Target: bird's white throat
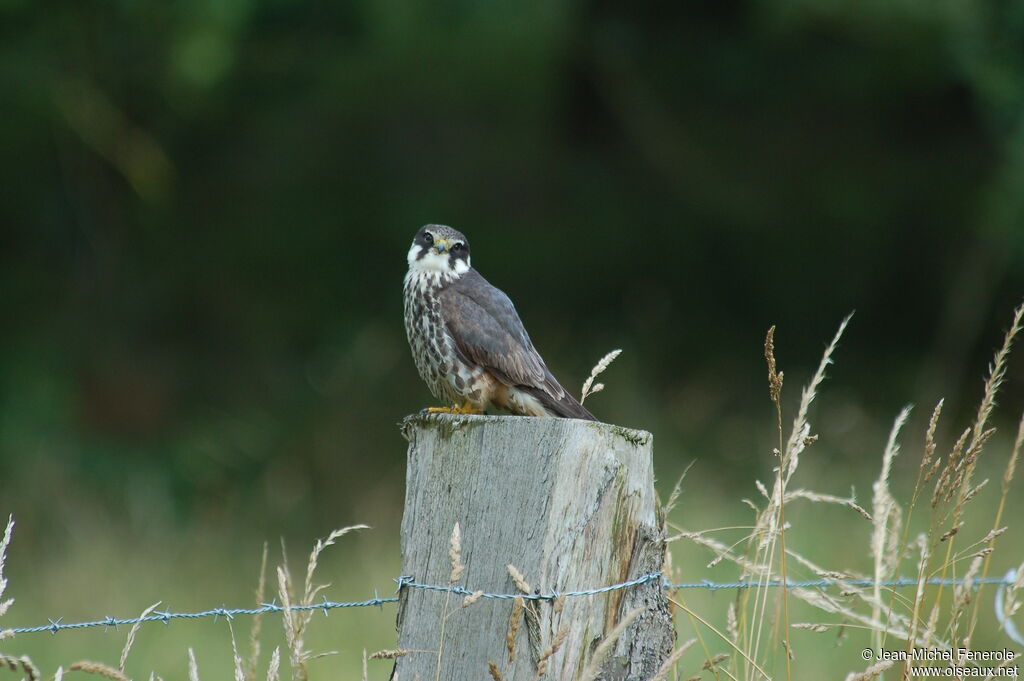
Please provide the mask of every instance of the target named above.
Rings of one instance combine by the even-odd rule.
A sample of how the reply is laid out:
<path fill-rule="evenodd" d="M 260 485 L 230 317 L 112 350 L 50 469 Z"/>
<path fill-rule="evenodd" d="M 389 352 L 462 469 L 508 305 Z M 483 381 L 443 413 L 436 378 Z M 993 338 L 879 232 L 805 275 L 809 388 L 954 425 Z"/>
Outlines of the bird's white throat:
<path fill-rule="evenodd" d="M 422 250 L 421 246 L 414 243 L 410 249 L 407 258 L 410 276 L 421 277 L 438 281 L 449 281 L 459 277 L 471 268 L 469 257 L 452 261 L 448 253 L 439 253 L 432 248 L 428 248 L 422 257 L 418 257 Z"/>

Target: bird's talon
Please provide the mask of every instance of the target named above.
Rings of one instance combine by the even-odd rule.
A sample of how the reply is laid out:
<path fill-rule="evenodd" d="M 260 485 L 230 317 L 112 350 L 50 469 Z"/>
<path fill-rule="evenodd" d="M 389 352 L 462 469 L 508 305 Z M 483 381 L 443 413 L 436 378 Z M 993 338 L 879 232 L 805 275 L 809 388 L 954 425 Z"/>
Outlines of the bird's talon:
<path fill-rule="evenodd" d="M 425 415 L 438 413 L 475 415 L 484 413 L 484 411 L 475 407 L 468 401 L 461 405 L 454 405 L 451 407 L 428 407 L 423 409 L 420 413 Z"/>
<path fill-rule="evenodd" d="M 484 414 L 483 410 L 475 407 L 468 401 L 461 405 L 456 405 L 451 411 L 450 413 L 475 415 Z"/>

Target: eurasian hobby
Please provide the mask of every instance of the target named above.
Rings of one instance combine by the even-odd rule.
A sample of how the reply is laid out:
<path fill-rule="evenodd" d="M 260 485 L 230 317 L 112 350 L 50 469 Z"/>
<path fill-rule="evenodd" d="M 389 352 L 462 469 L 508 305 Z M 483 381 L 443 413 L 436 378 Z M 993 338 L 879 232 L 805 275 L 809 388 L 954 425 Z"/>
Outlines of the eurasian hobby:
<path fill-rule="evenodd" d="M 409 268 L 404 281 L 404 306 L 406 331 L 418 372 L 435 398 L 455 408 L 433 408 L 429 411 L 480 413 L 492 404 L 518 415 L 596 419 L 560 385 L 534 347 L 509 297 L 484 279 L 471 265 L 469 244 L 464 235 L 446 225 L 425 225 L 416 235 L 407 256 Z"/>

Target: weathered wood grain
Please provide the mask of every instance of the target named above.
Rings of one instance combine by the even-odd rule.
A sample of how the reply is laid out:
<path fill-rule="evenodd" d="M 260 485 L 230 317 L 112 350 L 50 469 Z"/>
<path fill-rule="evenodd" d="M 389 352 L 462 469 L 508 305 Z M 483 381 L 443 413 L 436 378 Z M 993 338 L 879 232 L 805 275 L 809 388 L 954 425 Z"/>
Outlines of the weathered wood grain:
<path fill-rule="evenodd" d="M 610 585 L 660 570 L 665 553 L 663 527 L 654 493 L 651 434 L 583 420 L 502 416 L 429 415 L 407 418 L 402 428 L 409 442 L 406 497 L 402 531 L 403 572 L 421 583 L 448 584 L 452 571 L 448 544 L 456 521 L 461 525 L 463 573 L 457 585 L 498 594 L 517 591 L 505 565 L 518 567 L 535 593 L 566 592 Z M 529 601 L 516 640 L 516 655 L 510 661 L 505 639 L 513 606 L 510 600 L 483 599 L 463 609 L 461 595 L 403 588 L 398 613 L 399 648 L 415 651 L 397 660 L 393 678 L 403 681 L 488 679 L 488 661 L 496 663 L 506 681 L 536 679 L 538 659 L 563 627 L 568 631 L 562 647 L 549 659 L 545 679 L 575 680 L 604 634 L 634 607 L 643 609 L 616 644 L 598 679 L 647 681 L 670 653 L 674 639 L 670 613 L 659 581 L 607 593 L 563 599 L 560 603 Z"/>

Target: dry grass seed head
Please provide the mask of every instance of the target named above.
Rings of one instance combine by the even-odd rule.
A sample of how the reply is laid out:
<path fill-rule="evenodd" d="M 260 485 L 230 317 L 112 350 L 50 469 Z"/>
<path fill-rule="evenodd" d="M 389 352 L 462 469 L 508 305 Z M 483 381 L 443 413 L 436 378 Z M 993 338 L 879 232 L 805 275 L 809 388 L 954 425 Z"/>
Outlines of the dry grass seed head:
<path fill-rule="evenodd" d="M 17 671 L 20 669 L 26 674 L 29 681 L 38 681 L 40 678 L 40 673 L 32 661 L 28 656 L 24 655 L 18 657 L 10 656 L 0 653 L 0 669 L 4 666 L 8 667 L 12 671 Z"/>
<path fill-rule="evenodd" d="M 702 668 L 703 671 L 707 671 L 718 665 L 722 662 L 726 660 L 731 656 L 725 653 L 720 653 L 715 655 L 710 659 L 706 660 Z"/>
<path fill-rule="evenodd" d="M 460 525 L 457 521 L 454 525 L 450 540 L 449 556 L 451 564 L 450 583 L 454 583 L 459 580 L 465 570 L 465 566 L 462 562 L 461 555 L 462 548 L 461 539 L 461 530 Z"/>
<path fill-rule="evenodd" d="M 880 618 L 862 614 L 842 600 L 852 597 L 869 606 L 873 609 L 882 603 L 881 597 L 876 597 L 873 591 L 846 583 L 847 576 L 835 572 L 824 570 L 797 552 L 789 550 L 788 555 L 804 568 L 820 576 L 840 581 L 843 588 L 839 595 L 841 599 L 835 598 L 831 592 L 824 590 L 797 588 L 792 589 L 790 594 L 817 608 L 830 612 L 839 614 L 870 629 L 881 629 L 900 637 L 905 637 L 910 621 L 908 617 L 895 611 L 887 611 L 887 621 L 883 622 Z"/>
<path fill-rule="evenodd" d="M 937 507 L 940 502 L 948 496 L 948 492 L 953 486 L 952 480 L 963 454 L 971 429 L 967 428 L 962 433 L 952 448 L 943 465 L 936 480 L 931 503 L 933 509 Z M 941 457 L 935 462 L 936 466 L 941 461 Z"/>
<path fill-rule="evenodd" d="M 1015 337 L 1022 328 L 1021 323 L 1024 318 L 1024 304 L 1014 309 L 1014 316 L 1010 329 L 1006 332 L 1002 346 L 995 354 L 985 386 L 984 392 L 973 427 L 972 445 L 979 440 L 985 430 L 988 418 L 995 405 L 995 398 L 1004 379 L 1007 365 L 1007 359 Z"/>
<path fill-rule="evenodd" d="M 970 480 L 978 458 L 985 444 L 995 430 L 986 428 L 989 417 L 995 405 L 995 399 L 1006 373 L 1007 361 L 1014 339 L 1021 329 L 1021 322 L 1024 317 L 1024 304 L 1014 309 L 1014 317 L 1010 328 L 1005 334 L 1003 344 L 995 355 L 985 384 L 983 396 L 971 431 L 970 444 L 962 461 L 958 462 L 951 474 L 947 476 L 945 494 L 940 497 L 948 501 L 954 493 L 958 493 L 958 502 L 953 513 L 960 514 L 965 495 L 970 491 Z M 933 499 L 933 509 L 940 495 L 937 489 Z"/>
<path fill-rule="evenodd" d="M 515 658 L 517 637 L 522 621 L 524 606 L 524 600 L 522 596 L 516 596 L 514 600 L 510 616 L 508 628 L 506 635 L 506 645 L 508 653 L 508 661 L 511 663 Z"/>
<path fill-rule="evenodd" d="M 488 661 L 488 670 L 491 677 L 494 681 L 503 681 L 503 678 L 498 667 L 496 663 L 492 661 Z"/>
<path fill-rule="evenodd" d="M 996 432 L 996 428 L 990 428 L 979 435 L 971 444 L 957 468 L 956 484 L 954 486 L 954 491 L 958 490 L 962 491 L 968 488 L 971 476 L 977 464 L 978 458 L 985 445 L 988 441 Z"/>
<path fill-rule="evenodd" d="M 8 583 L 4 573 L 7 549 L 10 543 L 13 534 L 14 524 L 13 515 L 9 515 L 8 521 L 5 528 L 2 538 L 0 538 L 0 616 L 4 615 L 14 601 L 13 599 L 1 600 L 6 588 Z"/>
<path fill-rule="evenodd" d="M 933 410 L 925 436 L 925 444 L 924 451 L 919 469 L 919 474 L 924 482 L 928 481 L 928 471 L 932 469 L 932 461 L 937 445 L 935 441 L 935 435 L 939 419 L 944 403 L 944 399 L 940 399 Z"/>
<path fill-rule="evenodd" d="M 934 603 L 930 612 L 925 629 L 921 635 L 921 641 L 922 647 L 933 645 L 937 628 L 939 616 L 939 610 L 938 603 Z"/>
<path fill-rule="evenodd" d="M 887 578 L 899 567 L 894 564 L 899 554 L 896 544 L 899 540 L 901 520 L 901 512 L 889 488 L 889 480 L 893 462 L 899 451 L 898 436 L 910 413 L 912 407 L 906 406 L 900 413 L 894 422 L 884 451 L 882 467 L 878 478 L 873 485 L 873 530 L 871 540 L 871 552 L 874 559 L 874 575 L 877 582 Z"/>
<path fill-rule="evenodd" d="M 465 596 L 461 605 L 462 609 L 468 607 L 474 604 L 482 598 L 484 591 L 482 590 L 478 590 L 469 595 Z"/>
<path fill-rule="evenodd" d="M 390 659 L 394 659 L 408 655 L 412 651 L 405 649 L 386 649 L 377 651 L 370 655 L 370 659 L 375 660 Z"/>
<path fill-rule="evenodd" d="M 785 450 L 783 460 L 788 462 L 783 476 L 786 483 L 795 471 L 797 464 L 797 455 L 804 449 L 806 438 L 810 435 L 807 415 L 810 405 L 816 397 L 818 388 L 824 379 L 827 366 L 832 362 L 831 358 L 853 314 L 852 312 L 841 323 L 836 333 L 826 349 L 815 373 L 808 385 L 804 387 L 797 415 L 794 421 L 790 437 Z"/>
<path fill-rule="evenodd" d="M 119 669 L 122 673 L 124 671 L 128 655 L 133 645 L 138 631 L 142 625 L 144 618 L 148 616 L 156 607 L 160 605 L 160 601 L 151 605 L 144 610 L 130 630 L 127 637 L 125 645 L 122 651 L 119 663 Z"/>
<path fill-rule="evenodd" d="M 1004 498 L 1008 491 L 1010 483 L 1014 477 L 1016 465 L 1024 442 L 1024 415 L 1023 413 L 1020 422 L 1019 420 L 1018 428 L 1013 448 L 1002 479 L 1002 493 Z M 0 553 L 0 559 L 2 559 L 2 553 Z M 2 589 L 0 589 L 0 595 L 2 595 Z M 0 575 L 1 580 L 3 575 Z"/>
<path fill-rule="evenodd" d="M 957 534 L 963 525 L 962 522 L 955 525 L 941 535 L 939 541 L 944 542 Z"/>
<path fill-rule="evenodd" d="M 294 605 L 310 605 L 316 596 L 326 585 L 314 586 L 313 579 L 322 551 L 335 543 L 338 538 L 354 530 L 367 529 L 367 525 L 356 525 L 334 530 L 325 538 L 317 541 L 308 559 L 304 593 L 297 604 L 291 576 L 287 563 L 287 555 L 282 541 L 283 564 L 277 568 L 278 584 L 278 595 L 282 602 L 282 622 L 289 651 L 290 662 L 295 678 L 302 680 L 308 678 L 306 667 L 307 661 L 335 653 L 329 652 L 314 655 L 304 647 L 304 639 L 305 631 L 314 614 L 312 610 L 293 610 Z"/>
<path fill-rule="evenodd" d="M 881 620 L 883 611 L 892 612 L 883 605 L 881 582 L 891 577 L 899 568 L 898 562 L 902 554 L 899 547 L 902 519 L 902 513 L 888 485 L 894 461 L 900 450 L 898 437 L 909 416 L 911 409 L 909 405 L 902 409 L 893 424 L 883 453 L 882 464 L 878 479 L 873 483 L 872 516 L 872 532 L 870 540 L 870 551 L 873 561 L 873 571 L 874 583 L 872 597 L 871 619 L 877 622 Z M 885 627 L 872 629 L 873 646 L 877 648 L 881 646 Z"/>
<path fill-rule="evenodd" d="M 956 503 L 949 512 L 958 516 L 961 512 L 967 496 L 970 491 L 969 482 L 977 461 L 977 455 L 995 432 L 994 428 L 986 431 L 974 442 L 966 452 L 956 451 L 956 457 L 951 455 L 943 472 L 940 476 L 943 486 L 937 499 L 933 495 L 933 508 L 940 503 L 948 503 L 956 498 Z M 963 438 L 956 445 L 961 446 Z"/>
<path fill-rule="evenodd" d="M 560 649 L 569 633 L 569 626 L 564 626 L 559 630 L 551 643 L 541 654 L 537 662 L 537 670 L 535 678 L 538 680 L 546 674 L 549 666 L 549 659 Z"/>
<path fill-rule="evenodd" d="M 368 525 L 360 524 L 334 530 L 330 533 L 327 538 L 317 541 L 309 557 L 305 582 L 305 592 L 302 602 L 306 605 L 310 604 L 315 596 L 324 586 L 313 587 L 313 577 L 318 564 L 318 560 L 321 553 L 324 549 L 335 544 L 337 539 L 352 531 L 363 529 L 369 529 Z"/>
<path fill-rule="evenodd" d="M 525 579 L 524 575 L 512 564 L 508 564 L 506 567 L 509 574 L 518 590 L 524 593 L 528 594 L 532 593 L 532 589 L 529 583 Z"/>
<path fill-rule="evenodd" d="M 1008 530 L 1007 526 L 999 528 L 995 528 L 991 530 L 977 543 L 980 544 L 989 542 L 997 538 L 1003 534 Z"/>
<path fill-rule="evenodd" d="M 980 571 L 983 559 L 983 555 L 975 555 L 971 562 L 969 567 L 963 578 L 962 582 L 954 586 L 954 593 L 948 630 L 950 639 L 955 639 L 957 634 L 961 617 L 972 601 L 975 581 Z"/>
<path fill-rule="evenodd" d="M 289 652 L 290 663 L 293 669 L 300 678 L 304 678 L 304 664 L 309 655 L 304 646 L 303 635 L 310 616 L 310 611 L 297 611 L 293 609 L 293 598 L 290 574 L 287 569 L 287 564 L 277 567 L 278 585 L 278 595 L 282 602 L 282 623 Z"/>
<path fill-rule="evenodd" d="M 200 681 L 198 667 L 193 648 L 189 646 L 188 651 L 188 677 L 189 681 Z"/>
<path fill-rule="evenodd" d="M 736 605 L 734 601 L 729 603 L 727 610 L 727 631 L 729 639 L 734 645 L 737 645 L 739 641 L 739 628 Z"/>
<path fill-rule="evenodd" d="M 244 668 L 242 659 L 238 652 L 237 644 L 230 619 L 227 620 L 232 648 L 233 659 L 234 681 L 246 681 Z"/>
<path fill-rule="evenodd" d="M 854 496 L 847 498 L 829 494 L 819 493 L 803 489 L 798 489 L 786 493 L 785 499 L 786 503 L 796 499 L 804 499 L 816 503 L 826 503 L 844 506 L 856 512 L 868 521 L 873 521 L 872 515 L 862 507 L 857 504 Z"/>
<path fill-rule="evenodd" d="M 917 564 L 918 584 L 918 592 L 914 600 L 920 600 L 924 595 L 920 592 L 923 588 L 928 563 L 931 557 L 931 552 L 928 541 L 928 537 L 924 533 L 919 533 L 912 544 L 917 547 L 919 554 L 919 559 Z"/>
<path fill-rule="evenodd" d="M 677 480 L 670 494 L 667 502 L 663 507 L 663 513 L 666 519 L 674 509 L 681 493 L 681 486 L 686 475 L 695 462 L 695 460 L 689 463 L 684 469 Z"/>
<path fill-rule="evenodd" d="M 884 672 L 896 664 L 894 660 L 886 660 L 877 663 L 860 672 L 850 672 L 844 681 L 871 681 L 878 678 Z"/>
<path fill-rule="evenodd" d="M 790 590 L 791 595 L 822 611 L 839 615 L 870 630 L 885 630 L 891 635 L 906 639 L 908 635 L 908 618 L 895 612 L 888 614 L 887 621 L 883 621 L 876 617 L 862 613 L 841 600 L 824 591 L 800 588 L 794 588 Z M 860 589 L 851 589 L 844 595 L 855 597 L 872 607 L 879 602 L 871 593 Z"/>
<path fill-rule="evenodd" d="M 777 327 L 773 325 L 768 331 L 766 335 L 765 346 L 765 356 L 768 367 L 769 391 L 770 398 L 774 403 L 779 404 L 781 397 L 781 390 L 783 385 L 784 373 L 777 371 L 777 366 L 774 354 L 774 333 Z"/>
<path fill-rule="evenodd" d="M 1024 593 L 1024 562 L 1014 572 L 1013 580 L 1005 589 L 1001 589 L 997 594 L 996 602 L 998 619 L 1002 627 L 1012 634 L 1015 629 L 1011 618 L 1015 616 L 1020 609 L 1024 601 L 1021 597 Z"/>
<path fill-rule="evenodd" d="M 978 493 L 982 489 L 986 486 L 989 481 L 988 479 L 984 479 L 984 480 L 975 486 L 969 489 L 965 494 L 962 503 L 966 504 L 974 498 Z"/>
<path fill-rule="evenodd" d="M 600 391 L 604 389 L 604 385 L 600 383 L 594 384 L 596 377 L 603 372 L 622 351 L 621 349 L 615 349 L 604 356 L 592 369 L 590 375 L 586 380 L 582 389 L 580 403 L 583 404 L 588 396 Z"/>
<path fill-rule="evenodd" d="M 270 661 L 268 665 L 267 677 L 267 681 L 280 681 L 280 648 L 276 646 L 273 652 L 272 652 Z"/>
<path fill-rule="evenodd" d="M 771 500 L 771 497 L 765 485 L 759 480 L 755 480 L 755 486 L 765 499 Z M 751 506 L 758 512 L 761 511 L 755 506 L 751 502 Z"/>
<path fill-rule="evenodd" d="M 745 556 L 738 553 L 733 548 L 715 539 L 708 537 L 702 532 L 683 531 L 666 541 L 672 541 L 682 538 L 688 539 L 698 545 L 707 548 L 716 554 L 716 558 L 707 567 L 711 567 L 724 559 L 736 564 L 742 568 L 741 578 L 752 575 L 762 577 L 770 575 L 770 571 L 766 566 L 753 562 Z"/>
<path fill-rule="evenodd" d="M 86 673 L 98 675 L 116 681 L 130 681 L 130 679 L 120 671 L 109 666 L 101 663 L 83 660 L 73 663 L 68 667 L 68 671 L 82 671 Z"/>

